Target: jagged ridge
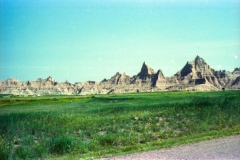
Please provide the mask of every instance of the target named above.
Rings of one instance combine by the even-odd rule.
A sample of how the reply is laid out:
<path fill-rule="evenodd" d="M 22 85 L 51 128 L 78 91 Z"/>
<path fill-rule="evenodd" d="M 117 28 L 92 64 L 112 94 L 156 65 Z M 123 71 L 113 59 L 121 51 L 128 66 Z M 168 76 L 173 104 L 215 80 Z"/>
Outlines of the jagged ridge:
<path fill-rule="evenodd" d="M 143 92 L 149 91 L 164 90 L 179 90 L 183 89 L 192 90 L 217 90 L 222 88 L 231 89 L 240 89 L 240 68 L 235 68 L 233 72 L 229 72 L 224 70 L 216 71 L 209 66 L 200 56 L 196 56 L 194 60 L 186 63 L 184 67 L 173 76 L 171 77 L 165 77 L 161 70 L 159 70 L 155 73 L 153 69 L 144 62 L 139 73 L 131 77 L 124 72 L 121 74 L 118 72 L 113 76 L 109 79 L 105 79 L 100 82 L 90 81 L 84 82 L 80 82 L 73 84 L 68 82 L 64 82 L 58 83 L 50 76 L 46 79 L 39 78 L 35 81 L 31 81 L 21 82 L 17 79 L 13 78 L 10 78 L 3 82 L 0 81 L 0 94 L 34 95 L 53 94 L 98 94 L 117 93 L 134 92 L 138 91 Z"/>

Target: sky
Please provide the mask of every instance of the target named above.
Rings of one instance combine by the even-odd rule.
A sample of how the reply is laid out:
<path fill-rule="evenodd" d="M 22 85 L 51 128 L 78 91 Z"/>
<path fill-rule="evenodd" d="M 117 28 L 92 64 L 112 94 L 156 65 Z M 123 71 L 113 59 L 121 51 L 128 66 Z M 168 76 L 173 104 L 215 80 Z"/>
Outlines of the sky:
<path fill-rule="evenodd" d="M 193 1 L 187 0 L 87 0 L 0 0 L 0 80 L 4 81 L 9 78 L 16 78 L 21 81 L 34 80 L 51 76 L 58 82 L 68 81 L 72 83 L 79 82 L 84 82 L 89 80 L 100 81 L 105 78 L 109 79 L 118 72 L 124 72 L 128 75 L 132 76 L 138 74 L 144 61 L 156 72 L 160 68 L 165 76 L 171 76 L 183 68 L 187 61 L 191 61 L 198 55 L 204 59 L 214 70 L 222 70 L 233 71 L 235 67 L 240 67 L 240 0 L 197 0 Z"/>

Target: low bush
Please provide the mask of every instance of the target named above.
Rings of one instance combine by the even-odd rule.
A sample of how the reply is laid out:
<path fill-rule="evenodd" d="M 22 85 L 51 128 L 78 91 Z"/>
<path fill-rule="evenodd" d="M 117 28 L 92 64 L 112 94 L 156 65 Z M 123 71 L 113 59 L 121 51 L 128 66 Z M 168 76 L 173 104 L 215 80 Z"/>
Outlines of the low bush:
<path fill-rule="evenodd" d="M 9 155 L 8 154 L 6 151 L 2 150 L 1 149 L 0 147 L 0 159 L 3 160 L 8 160 Z"/>
<path fill-rule="evenodd" d="M 57 136 L 59 137 L 54 137 L 49 140 L 49 151 L 52 153 L 62 154 L 71 152 L 75 147 L 74 141 L 71 137 L 67 136 Z"/>
<path fill-rule="evenodd" d="M 116 138 L 116 136 L 108 134 L 104 135 L 102 135 L 99 137 L 99 141 L 100 145 L 104 146 L 109 145 L 113 145 L 114 142 Z"/>

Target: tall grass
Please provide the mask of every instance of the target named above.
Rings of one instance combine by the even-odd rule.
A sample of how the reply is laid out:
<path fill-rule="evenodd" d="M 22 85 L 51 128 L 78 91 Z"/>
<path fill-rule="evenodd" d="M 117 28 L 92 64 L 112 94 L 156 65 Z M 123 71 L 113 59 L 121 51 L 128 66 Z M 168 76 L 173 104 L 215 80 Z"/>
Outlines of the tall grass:
<path fill-rule="evenodd" d="M 199 135 L 235 127 L 240 125 L 240 94 L 236 91 L 230 91 L 226 92 L 198 93 L 176 92 L 135 94 L 106 96 L 108 95 L 95 96 L 84 101 L 72 101 L 74 103 L 56 102 L 56 104 L 46 105 L 43 102 L 42 106 L 36 105 L 30 106 L 27 104 L 23 112 L 20 110 L 14 110 L 20 105 L 17 103 L 4 107 L 0 115 L 0 159 L 35 159 L 58 156 L 62 156 L 68 154 L 75 155 L 79 157 L 97 157 L 118 152 L 133 152 L 141 149 L 150 144 L 156 144 L 161 147 L 162 142 L 171 142 L 168 140 L 183 138 L 187 136 Z M 24 107 L 23 103 L 19 107 Z M 41 111 L 41 107 L 46 109 Z M 36 109 L 33 113 L 34 108 Z"/>

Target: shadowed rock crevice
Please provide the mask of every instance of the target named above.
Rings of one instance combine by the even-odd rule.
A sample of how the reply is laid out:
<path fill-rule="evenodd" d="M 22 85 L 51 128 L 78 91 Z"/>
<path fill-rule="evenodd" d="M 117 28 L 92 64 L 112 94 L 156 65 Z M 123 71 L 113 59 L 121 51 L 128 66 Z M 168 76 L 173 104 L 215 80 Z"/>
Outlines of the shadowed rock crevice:
<path fill-rule="evenodd" d="M 137 76 L 138 76 L 142 79 L 150 75 L 151 75 L 155 74 L 154 70 L 150 67 L 144 62 L 142 66 L 141 71 L 139 72 Z"/>
<path fill-rule="evenodd" d="M 187 62 L 187 63 L 183 68 L 180 73 L 181 77 L 185 77 L 186 76 L 190 73 L 192 72 L 192 70 L 193 66 Z"/>

